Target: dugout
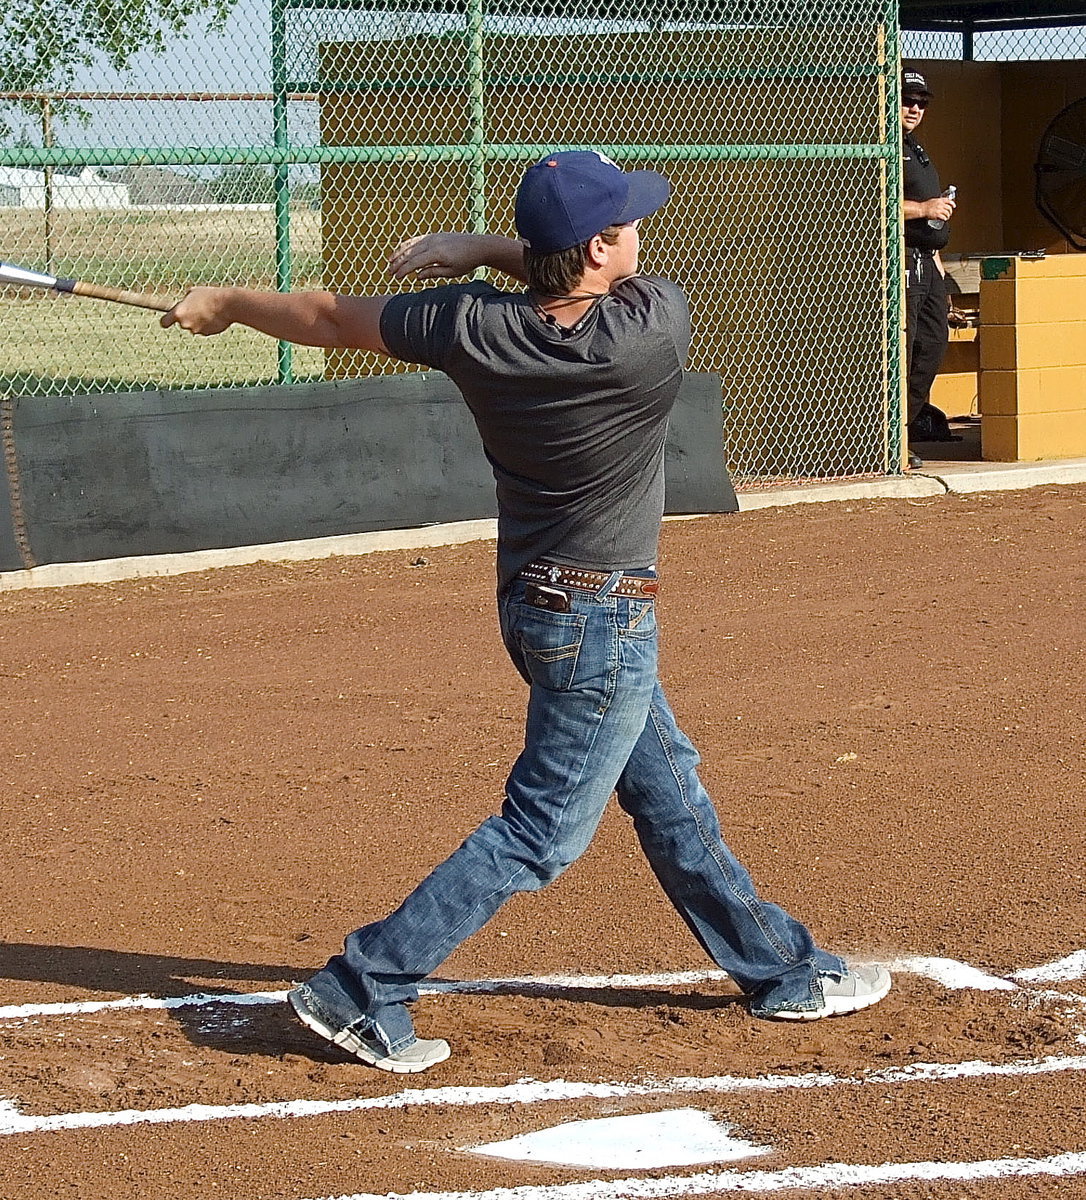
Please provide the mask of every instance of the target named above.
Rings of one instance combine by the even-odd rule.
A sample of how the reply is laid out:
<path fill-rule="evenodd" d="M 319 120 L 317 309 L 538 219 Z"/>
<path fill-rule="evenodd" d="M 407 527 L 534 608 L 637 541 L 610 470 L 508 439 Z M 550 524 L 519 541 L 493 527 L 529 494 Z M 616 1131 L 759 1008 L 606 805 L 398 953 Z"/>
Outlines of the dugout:
<path fill-rule="evenodd" d="M 990 0 L 940 4 L 925 0 L 901 0 L 902 49 L 908 63 L 924 73 L 938 99 L 921 128 L 921 137 L 946 182 L 958 185 L 959 203 L 945 256 L 962 308 L 979 310 L 979 327 L 952 330 L 950 347 L 931 399 L 950 416 L 980 416 L 984 458 L 1003 461 L 1086 456 L 1086 257 L 1037 209 L 1035 164 L 1043 135 L 1057 114 L 1086 94 L 1086 5 L 1071 3 L 995 3 Z M 1044 262 L 1020 257 L 1020 252 L 1044 253 Z"/>

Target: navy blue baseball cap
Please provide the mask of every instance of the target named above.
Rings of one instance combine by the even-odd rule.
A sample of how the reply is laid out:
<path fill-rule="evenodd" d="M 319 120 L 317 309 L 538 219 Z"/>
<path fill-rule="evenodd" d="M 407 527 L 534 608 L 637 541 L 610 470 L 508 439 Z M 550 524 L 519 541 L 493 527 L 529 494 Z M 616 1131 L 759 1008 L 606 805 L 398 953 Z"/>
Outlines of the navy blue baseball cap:
<path fill-rule="evenodd" d="M 624 224 L 649 216 L 668 200 L 670 184 L 665 177 L 654 171 L 642 170 L 625 172 L 615 163 L 596 150 L 554 152 L 528 169 L 518 189 L 515 207 L 515 224 L 520 237 L 531 250 L 544 254 L 558 252 L 584 243 L 610 226 Z"/>

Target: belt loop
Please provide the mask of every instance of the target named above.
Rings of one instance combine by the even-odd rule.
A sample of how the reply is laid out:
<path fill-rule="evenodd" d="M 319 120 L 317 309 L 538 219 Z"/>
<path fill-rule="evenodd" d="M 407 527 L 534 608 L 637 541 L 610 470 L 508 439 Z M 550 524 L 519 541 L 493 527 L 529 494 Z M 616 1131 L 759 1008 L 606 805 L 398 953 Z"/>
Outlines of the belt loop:
<path fill-rule="evenodd" d="M 599 591 L 595 595 L 595 599 L 601 601 L 607 598 L 619 584 L 623 577 L 623 573 L 620 569 L 611 573 Z"/>

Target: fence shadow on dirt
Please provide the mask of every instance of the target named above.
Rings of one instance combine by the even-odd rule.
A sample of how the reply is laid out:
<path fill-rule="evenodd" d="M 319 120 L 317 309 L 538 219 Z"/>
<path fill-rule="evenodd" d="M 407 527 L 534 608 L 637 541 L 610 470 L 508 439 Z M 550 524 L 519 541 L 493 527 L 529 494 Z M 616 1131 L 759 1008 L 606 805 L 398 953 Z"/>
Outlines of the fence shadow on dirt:
<path fill-rule="evenodd" d="M 156 955 L 81 946 L 58 946 L 28 943 L 0 942 L 0 979 L 56 984 L 80 992 L 109 992 L 127 995 L 144 994 L 160 997 L 178 996 L 204 991 L 242 994 L 250 990 L 253 982 L 285 988 L 298 973 L 297 967 Z"/>
<path fill-rule="evenodd" d="M 683 1008 L 701 1011 L 717 1008 L 724 1008 L 743 1001 L 743 997 L 738 990 L 731 990 L 724 994 L 718 994 L 720 983 L 708 984 L 706 991 L 676 991 L 664 988 L 618 988 L 605 985 L 598 986 L 557 983 L 534 983 L 529 980 L 511 979 L 507 982 L 487 983 L 476 986 L 453 979 L 440 979 L 435 976 L 429 981 L 443 991 L 492 996 L 519 996 L 567 1001 L 572 1004 L 594 1004 L 602 1008 Z"/>
<path fill-rule="evenodd" d="M 0 942 L 0 979 L 52 984 L 64 989 L 61 1000 L 87 999 L 89 992 L 174 999 L 199 993 L 221 995 L 223 1000 L 169 1008 L 164 1012 L 191 1044 L 240 1056 L 296 1054 L 317 1062 L 340 1062 L 350 1055 L 331 1045 L 326 1045 L 301 1026 L 285 1003 L 246 1003 L 240 998 L 254 990 L 282 991 L 309 972 L 290 966 L 149 954 L 90 947 Z M 724 1011 L 746 1001 L 727 983 L 714 982 L 678 990 L 655 987 L 615 987 L 523 981 L 474 982 L 435 978 L 430 981 L 443 995 L 476 994 L 549 1000 L 614 1010 L 667 1009 L 692 1012 Z"/>
<path fill-rule="evenodd" d="M 523 981 L 490 982 L 477 986 L 435 978 L 428 981 L 446 991 L 546 999 L 581 1005 L 585 1004 L 614 1009 L 636 1009 L 664 1007 L 694 1011 L 708 1011 L 730 1007 L 744 1001 L 742 994 L 729 984 L 708 983 L 705 990 L 681 991 L 661 988 L 597 986 Z"/>
<path fill-rule="evenodd" d="M 58 1001 L 98 1000 L 93 993 L 172 998 L 202 994 L 242 997 L 265 984 L 268 991 L 282 991 L 309 972 L 296 967 L 136 953 L 89 947 L 0 942 L 0 979 L 54 984 L 65 989 Z M 238 1055 L 270 1055 L 296 1054 L 319 1062 L 338 1063 L 350 1057 L 333 1045 L 326 1045 L 301 1025 L 285 1003 L 233 1003 L 227 999 L 157 1011 L 173 1023 L 191 1044 Z"/>

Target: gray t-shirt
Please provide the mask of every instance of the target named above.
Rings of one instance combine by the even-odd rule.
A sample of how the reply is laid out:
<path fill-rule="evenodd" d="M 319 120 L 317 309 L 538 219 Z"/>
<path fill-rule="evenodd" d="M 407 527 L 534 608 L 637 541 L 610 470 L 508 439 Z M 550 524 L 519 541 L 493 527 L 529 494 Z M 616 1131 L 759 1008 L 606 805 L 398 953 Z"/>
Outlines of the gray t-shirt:
<path fill-rule="evenodd" d="M 496 480 L 499 518 L 498 561 L 499 587 L 504 587 L 528 562 L 540 560 L 587 569 L 638 569 L 655 563 L 664 496 L 663 461 L 667 420 L 677 395 L 691 337 L 687 301 L 678 286 L 657 277 L 637 276 L 620 283 L 570 331 L 542 317 L 526 293 L 508 293 L 481 282 L 445 286 L 395 296 L 386 304 L 381 321 L 382 339 L 395 357 L 444 371 L 458 387 L 474 417 Z"/>

